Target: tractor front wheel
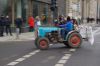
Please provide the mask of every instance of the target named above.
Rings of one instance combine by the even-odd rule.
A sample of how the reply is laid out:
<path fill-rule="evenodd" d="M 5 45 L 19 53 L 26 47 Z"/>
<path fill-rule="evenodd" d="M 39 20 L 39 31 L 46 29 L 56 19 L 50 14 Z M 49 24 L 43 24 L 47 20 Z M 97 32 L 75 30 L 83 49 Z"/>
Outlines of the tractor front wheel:
<path fill-rule="evenodd" d="M 49 40 L 46 38 L 39 38 L 37 42 L 37 45 L 39 49 L 44 50 L 45 50 L 49 48 Z"/>

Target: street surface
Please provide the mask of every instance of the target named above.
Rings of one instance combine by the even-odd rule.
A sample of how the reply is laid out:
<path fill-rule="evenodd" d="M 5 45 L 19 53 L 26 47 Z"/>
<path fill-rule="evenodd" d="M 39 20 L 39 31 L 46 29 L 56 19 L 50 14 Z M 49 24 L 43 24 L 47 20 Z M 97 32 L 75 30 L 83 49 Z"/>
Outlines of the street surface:
<path fill-rule="evenodd" d="M 99 66 L 100 62 L 100 39 L 99 41 L 100 35 L 100 30 L 97 31 L 99 32 L 95 32 L 95 40 L 94 45 L 91 46 L 88 42 L 83 42 L 82 46 L 80 48 L 74 49 L 65 47 L 63 44 L 57 44 L 53 45 L 51 44 L 49 49 L 47 50 L 43 50 L 45 51 L 37 49 L 36 48 L 34 45 L 34 41 L 21 41 L 5 42 L 0 42 L 0 66 Z"/>

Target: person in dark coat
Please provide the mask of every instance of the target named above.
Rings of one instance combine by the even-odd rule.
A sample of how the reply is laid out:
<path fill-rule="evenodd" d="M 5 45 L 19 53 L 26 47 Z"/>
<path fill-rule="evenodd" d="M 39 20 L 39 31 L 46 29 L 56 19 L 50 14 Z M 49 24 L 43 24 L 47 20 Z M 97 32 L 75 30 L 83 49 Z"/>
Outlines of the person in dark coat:
<path fill-rule="evenodd" d="M 21 28 L 22 30 L 22 25 L 23 19 L 22 21 L 21 17 L 17 17 L 19 18 L 16 18 L 15 23 L 16 28 L 19 28 L 19 33 L 23 32 L 22 31 Z"/>
<path fill-rule="evenodd" d="M 9 32 L 12 37 L 11 26 L 11 22 L 9 18 L 9 16 L 6 16 L 5 20 L 6 26 L 5 24 L 6 28 L 6 32 L 7 36 Z"/>
<path fill-rule="evenodd" d="M 5 35 L 2 34 L 4 34 L 4 30 L 5 24 L 5 19 L 3 15 L 2 15 L 0 19 L 0 35 L 1 37 Z"/>

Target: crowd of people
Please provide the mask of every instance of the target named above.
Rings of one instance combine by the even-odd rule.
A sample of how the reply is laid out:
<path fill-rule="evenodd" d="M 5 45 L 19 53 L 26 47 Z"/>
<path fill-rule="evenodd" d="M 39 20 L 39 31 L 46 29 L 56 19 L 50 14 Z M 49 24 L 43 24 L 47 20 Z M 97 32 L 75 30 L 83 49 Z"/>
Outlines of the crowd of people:
<path fill-rule="evenodd" d="M 8 15 L 7 16 L 1 15 L 0 20 L 0 37 L 3 37 L 4 36 L 4 32 L 6 32 L 7 37 L 8 35 L 12 36 L 12 26 L 11 28 L 12 22 Z M 30 16 L 28 19 L 29 32 L 33 32 L 36 28 L 37 29 L 38 26 L 41 25 L 40 18 L 38 15 L 35 19 L 33 16 Z M 15 28 L 17 29 L 18 27 L 19 31 L 19 34 L 23 33 L 22 32 L 23 23 L 24 24 L 25 24 L 24 20 L 20 17 L 22 16 L 18 16 L 18 18 L 17 16 L 14 22 Z"/>
<path fill-rule="evenodd" d="M 59 17 L 54 20 L 54 26 L 62 25 L 66 23 L 68 20 L 69 17 L 72 22 L 74 26 L 78 26 L 80 23 L 80 21 L 76 20 L 78 19 L 72 18 L 69 16 L 65 17 L 60 15 Z"/>

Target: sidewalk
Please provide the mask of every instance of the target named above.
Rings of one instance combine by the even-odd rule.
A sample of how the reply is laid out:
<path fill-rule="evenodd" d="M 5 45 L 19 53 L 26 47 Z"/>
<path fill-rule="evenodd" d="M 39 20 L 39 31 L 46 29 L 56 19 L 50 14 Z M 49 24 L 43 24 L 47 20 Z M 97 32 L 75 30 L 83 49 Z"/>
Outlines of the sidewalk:
<path fill-rule="evenodd" d="M 16 39 L 16 33 L 13 33 L 13 36 L 6 36 L 6 34 L 4 34 L 4 37 L 0 37 L 0 42 L 4 42 L 13 41 L 25 41 L 34 40 L 35 39 L 34 36 L 34 32 L 28 32 L 26 33 L 22 33 L 19 35 L 19 39 Z"/>

